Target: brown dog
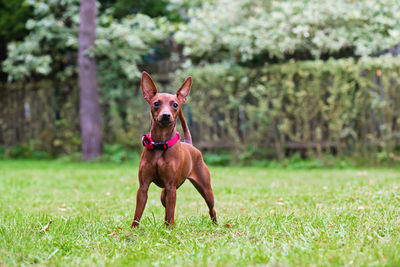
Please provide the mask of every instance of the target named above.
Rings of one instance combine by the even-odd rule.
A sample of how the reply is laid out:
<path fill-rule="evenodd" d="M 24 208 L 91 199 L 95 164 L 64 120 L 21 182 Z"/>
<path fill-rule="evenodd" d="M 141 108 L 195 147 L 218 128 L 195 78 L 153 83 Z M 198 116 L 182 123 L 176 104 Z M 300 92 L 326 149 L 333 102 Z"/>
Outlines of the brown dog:
<path fill-rule="evenodd" d="M 184 182 L 187 177 L 205 200 L 208 206 L 211 219 L 216 223 L 216 213 L 214 209 L 214 198 L 210 180 L 210 173 L 206 165 L 203 160 L 201 152 L 192 145 L 190 133 L 181 109 L 181 105 L 185 103 L 187 95 L 189 94 L 192 82 L 191 76 L 187 78 L 175 95 L 163 93 L 159 93 L 151 77 L 144 71 L 142 75 L 141 85 L 144 99 L 149 103 L 151 110 L 151 129 L 149 134 L 143 136 L 143 144 L 145 147 L 142 153 L 139 166 L 139 187 L 137 195 L 135 215 L 131 227 L 137 227 L 142 216 L 147 200 L 147 193 L 150 183 L 154 183 L 163 189 L 161 193 L 161 201 L 166 210 L 165 215 L 165 221 L 167 225 L 174 225 L 174 216 L 176 201 L 176 191 Z M 184 133 L 185 142 L 181 143 L 179 140 L 179 134 L 176 130 L 176 123 L 178 115 L 181 122 Z"/>

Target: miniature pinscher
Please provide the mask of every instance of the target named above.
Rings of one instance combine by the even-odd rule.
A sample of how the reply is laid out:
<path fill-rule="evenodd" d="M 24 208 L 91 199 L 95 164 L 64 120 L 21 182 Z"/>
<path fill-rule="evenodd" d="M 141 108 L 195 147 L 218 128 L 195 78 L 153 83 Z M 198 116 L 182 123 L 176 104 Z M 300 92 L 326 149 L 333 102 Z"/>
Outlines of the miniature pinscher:
<path fill-rule="evenodd" d="M 165 209 L 165 223 L 169 226 L 173 226 L 176 201 L 176 191 L 184 182 L 187 177 L 197 190 L 205 200 L 209 209 L 209 213 L 213 222 L 217 223 L 216 213 L 214 209 L 214 197 L 210 179 L 210 173 L 203 159 L 201 152 L 193 146 L 190 133 L 182 111 L 181 106 L 186 102 L 186 98 L 190 91 L 192 83 L 192 78 L 188 77 L 175 94 L 159 93 L 153 81 L 147 72 L 142 73 L 141 85 L 143 96 L 150 106 L 151 112 L 151 128 L 150 132 L 142 137 L 142 141 L 144 148 L 141 157 L 139 167 L 139 188 L 137 192 L 135 216 L 130 228 L 137 227 L 142 216 L 148 197 L 147 193 L 149 186 L 152 182 L 162 188 L 161 197 L 161 202 Z M 178 116 L 181 122 L 184 135 L 184 142 L 180 142 L 180 136 L 176 129 L 176 124 Z"/>

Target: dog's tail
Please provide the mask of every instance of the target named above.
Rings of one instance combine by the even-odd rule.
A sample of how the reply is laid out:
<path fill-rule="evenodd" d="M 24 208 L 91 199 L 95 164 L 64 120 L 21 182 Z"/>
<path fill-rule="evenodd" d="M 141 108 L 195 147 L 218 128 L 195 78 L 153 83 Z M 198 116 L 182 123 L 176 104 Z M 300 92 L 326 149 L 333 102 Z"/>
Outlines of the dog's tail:
<path fill-rule="evenodd" d="M 184 135 L 184 142 L 190 144 L 192 144 L 192 140 L 190 132 L 186 122 L 186 120 L 183 113 L 181 109 L 180 109 L 179 113 L 179 117 L 182 127 Z"/>

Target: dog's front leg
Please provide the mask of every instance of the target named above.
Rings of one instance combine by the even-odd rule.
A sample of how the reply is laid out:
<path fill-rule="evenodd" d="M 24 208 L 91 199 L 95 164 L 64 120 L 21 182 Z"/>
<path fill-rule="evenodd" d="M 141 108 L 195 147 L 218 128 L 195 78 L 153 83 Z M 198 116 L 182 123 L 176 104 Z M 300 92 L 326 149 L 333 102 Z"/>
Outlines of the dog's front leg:
<path fill-rule="evenodd" d="M 138 227 L 140 219 L 141 219 L 147 200 L 148 195 L 147 194 L 149 186 L 149 184 L 140 184 L 139 188 L 137 192 L 136 205 L 136 207 L 134 219 L 132 223 L 131 228 L 136 227 L 134 228 Z"/>
<path fill-rule="evenodd" d="M 165 202 L 166 209 L 165 222 L 167 226 L 173 226 L 174 224 L 174 215 L 176 203 L 176 189 L 175 185 L 169 185 L 165 187 Z"/>

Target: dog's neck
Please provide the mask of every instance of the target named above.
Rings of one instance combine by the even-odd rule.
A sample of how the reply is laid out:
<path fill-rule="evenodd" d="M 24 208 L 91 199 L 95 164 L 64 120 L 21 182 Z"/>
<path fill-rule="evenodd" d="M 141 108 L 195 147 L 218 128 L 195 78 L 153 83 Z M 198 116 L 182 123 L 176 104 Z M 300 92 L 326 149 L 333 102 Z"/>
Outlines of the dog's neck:
<path fill-rule="evenodd" d="M 151 124 L 151 131 L 150 129 L 151 137 L 154 142 L 165 142 L 173 138 L 176 134 L 176 121 L 175 121 L 169 125 L 164 127 L 155 122 L 153 118 L 152 117 Z"/>

